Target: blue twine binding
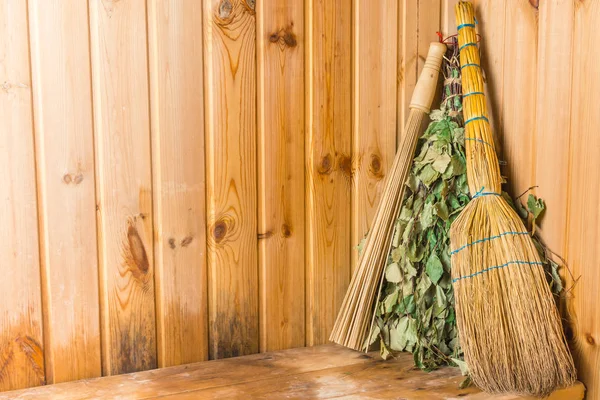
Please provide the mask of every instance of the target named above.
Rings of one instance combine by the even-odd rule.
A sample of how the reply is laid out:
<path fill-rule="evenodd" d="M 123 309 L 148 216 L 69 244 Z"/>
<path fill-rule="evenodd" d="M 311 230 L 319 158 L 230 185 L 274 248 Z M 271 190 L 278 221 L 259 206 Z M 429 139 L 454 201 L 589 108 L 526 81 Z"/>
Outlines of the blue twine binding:
<path fill-rule="evenodd" d="M 489 123 L 489 120 L 484 116 L 479 116 L 471 118 L 466 121 L 465 122 L 465 126 L 469 123 L 478 120 L 483 120 Z"/>
<path fill-rule="evenodd" d="M 500 238 L 507 235 L 529 235 L 529 232 L 524 232 L 512 231 L 510 232 L 505 232 L 501 234 L 477 240 L 473 242 L 464 245 L 457 249 L 453 251 L 451 251 L 450 255 L 453 255 L 473 245 Z"/>
<path fill-rule="evenodd" d="M 493 145 L 481 139 L 476 138 L 466 137 L 465 140 L 476 141 L 489 146 L 493 149 L 495 150 Z"/>
<path fill-rule="evenodd" d="M 459 47 L 459 51 L 466 47 L 471 46 L 476 46 L 477 44 L 473 42 L 468 43 L 464 44 L 463 45 Z"/>
<path fill-rule="evenodd" d="M 510 261 L 504 264 L 487 268 L 472 274 L 462 276 L 458 278 L 453 279 L 452 282 L 455 283 L 463 279 L 467 279 L 475 277 L 484 273 L 489 272 L 495 269 L 498 269 L 506 267 L 512 264 L 523 265 L 543 265 L 543 262 L 531 261 L 526 261 L 517 260 L 513 261 Z"/>
<path fill-rule="evenodd" d="M 461 66 L 461 70 L 466 67 L 472 66 L 476 67 L 481 68 L 479 64 L 471 63 L 469 63 Z"/>
<path fill-rule="evenodd" d="M 477 193 L 476 191 L 475 195 L 471 198 L 474 199 L 478 197 L 489 195 L 501 196 L 501 194 L 494 192 L 483 192 L 484 188 L 485 187 L 481 187 L 481 188 Z"/>
<path fill-rule="evenodd" d="M 457 30 L 459 30 L 465 27 L 470 27 L 474 28 L 475 26 L 475 24 L 465 23 L 466 24 L 462 24 L 457 26 Z"/>
<path fill-rule="evenodd" d="M 483 95 L 486 93 L 482 92 L 471 92 L 469 93 L 463 94 L 463 98 L 473 95 Z"/>

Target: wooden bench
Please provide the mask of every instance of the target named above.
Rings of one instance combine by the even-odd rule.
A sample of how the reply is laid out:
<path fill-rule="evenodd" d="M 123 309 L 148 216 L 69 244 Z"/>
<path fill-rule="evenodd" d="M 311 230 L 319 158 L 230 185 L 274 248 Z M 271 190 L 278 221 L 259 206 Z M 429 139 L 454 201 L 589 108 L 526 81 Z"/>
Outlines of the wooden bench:
<path fill-rule="evenodd" d="M 249 398 L 276 399 L 406 399 L 414 400 L 463 399 L 523 400 L 530 398 L 511 395 L 491 396 L 471 387 L 464 389 L 457 388 L 463 379 L 457 368 L 445 368 L 429 373 L 414 369 L 411 354 L 405 354 L 394 360 L 382 361 L 377 354 L 363 354 L 334 345 L 324 345 L 310 348 L 302 348 L 199 363 L 129 374 L 92 379 L 46 386 L 17 391 L 0 393 L 0 399 L 156 399 L 245 399 Z M 556 392 L 548 399 L 555 400 L 582 400 L 585 388 L 579 383 L 573 387 Z"/>

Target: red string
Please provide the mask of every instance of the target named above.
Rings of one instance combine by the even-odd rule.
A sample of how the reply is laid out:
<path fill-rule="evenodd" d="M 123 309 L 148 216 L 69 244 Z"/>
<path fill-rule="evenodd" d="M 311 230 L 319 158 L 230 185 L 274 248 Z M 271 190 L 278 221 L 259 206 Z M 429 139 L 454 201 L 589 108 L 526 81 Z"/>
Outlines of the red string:
<path fill-rule="evenodd" d="M 442 33 L 438 31 L 436 33 L 439 38 L 439 42 L 445 44 L 453 44 L 451 38 L 456 37 L 459 35 L 457 34 L 451 35 L 445 38 L 444 39 Z M 478 44 L 481 40 L 481 35 L 477 34 L 477 42 Z"/>

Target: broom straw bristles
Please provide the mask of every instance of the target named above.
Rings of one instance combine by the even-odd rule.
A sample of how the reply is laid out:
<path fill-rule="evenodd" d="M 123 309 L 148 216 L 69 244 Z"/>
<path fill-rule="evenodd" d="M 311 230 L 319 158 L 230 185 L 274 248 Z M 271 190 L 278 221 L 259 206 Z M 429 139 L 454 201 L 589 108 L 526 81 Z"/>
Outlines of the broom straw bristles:
<path fill-rule="evenodd" d="M 467 122 L 465 130 L 467 158 L 467 174 L 470 191 L 474 198 L 451 225 L 450 236 L 452 252 L 452 271 L 460 342 L 473 382 L 485 391 L 492 393 L 513 392 L 538 396 L 546 396 L 556 389 L 574 384 L 576 372 L 564 335 L 559 314 L 546 279 L 539 255 L 519 216 L 500 195 L 501 178 L 491 130 L 487 117 L 483 83 L 478 50 L 476 44 L 475 21 L 472 3 L 460 2 L 456 7 L 456 19 L 459 30 L 460 57 L 462 70 L 463 98 L 464 118 Z"/>
<path fill-rule="evenodd" d="M 441 63 L 446 47 L 440 43 L 432 43 L 428 55 L 411 101 L 409 117 L 406 124 L 402 143 L 395 157 L 392 167 L 388 173 L 382 195 L 363 249 L 330 337 L 331 341 L 356 350 L 365 350 L 368 345 L 367 341 L 374 315 L 373 309 L 391 243 L 394 224 L 403 200 L 406 180 L 410 169 L 420 131 L 421 122 L 429 111 L 434 95 Z"/>

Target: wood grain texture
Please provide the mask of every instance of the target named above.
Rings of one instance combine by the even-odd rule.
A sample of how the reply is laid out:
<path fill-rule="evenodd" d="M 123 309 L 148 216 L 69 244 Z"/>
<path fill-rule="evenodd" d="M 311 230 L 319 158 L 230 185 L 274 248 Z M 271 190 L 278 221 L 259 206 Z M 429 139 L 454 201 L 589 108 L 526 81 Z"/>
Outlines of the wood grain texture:
<path fill-rule="evenodd" d="M 29 7 L 33 88 L 41 243 L 41 256 L 43 289 L 44 340 L 47 383 L 54 383 L 101 376 L 101 360 L 98 291 L 98 274 L 95 195 L 94 156 L 88 8 L 85 2 L 30 0 Z"/>
<path fill-rule="evenodd" d="M 418 77 L 417 65 L 418 53 L 418 27 L 419 23 L 418 12 L 418 2 L 413 0 L 402 0 L 399 4 L 398 17 L 398 21 L 401 21 L 398 31 L 398 58 L 397 99 L 397 120 L 396 124 L 397 134 L 397 144 L 401 143 L 406 121 L 409 114 L 409 105 Z"/>
<path fill-rule="evenodd" d="M 597 50 L 597 44 L 600 37 L 597 28 L 600 23 L 600 3 L 593 1 L 577 1 L 575 5 L 575 11 L 573 41 L 571 121 L 570 148 L 571 152 L 569 172 L 570 182 L 568 193 L 569 201 L 567 259 L 575 277 L 579 279 L 568 301 L 569 311 L 574 338 L 572 346 L 580 378 L 588 388 L 587 398 L 591 400 L 600 400 L 600 376 L 597 372 L 600 368 L 600 319 L 597 305 L 600 298 L 600 270 L 597 265 L 600 254 L 600 177 L 598 173 L 600 166 L 600 149 L 598 135 L 598 126 L 600 126 L 600 114 L 597 107 L 600 102 L 600 75 L 597 70 L 600 63 L 600 55 Z"/>
<path fill-rule="evenodd" d="M 502 161 L 502 149 L 499 138 L 503 138 L 503 111 L 504 87 L 503 82 L 504 76 L 505 38 L 506 3 L 489 0 L 474 0 L 475 14 L 480 22 L 477 26 L 478 33 L 481 35 L 479 44 L 484 80 L 485 92 L 487 100 L 488 117 L 492 128 L 499 157 Z"/>
<path fill-rule="evenodd" d="M 103 371 L 105 375 L 131 372 L 157 367 L 156 352 L 155 299 L 154 284 L 152 192 L 148 87 L 146 20 L 145 1 L 114 2 L 106 0 L 90 1 L 92 76 L 96 155 L 100 278 L 100 286 Z"/>
<path fill-rule="evenodd" d="M 369 230 L 380 199 L 387 173 L 393 161 L 396 151 L 396 89 L 398 37 L 398 0 L 384 0 L 376 3 L 354 0 L 353 9 L 353 66 L 353 122 L 353 156 L 352 221 L 352 243 L 358 244 Z M 357 268 L 358 251 L 352 251 L 351 269 Z"/>
<path fill-rule="evenodd" d="M 87 398 L 176 399 L 254 398 L 259 399 L 389 399 L 432 400 L 440 399 L 497 400 L 533 400 L 532 396 L 504 395 L 488 395 L 473 387 L 462 389 L 458 387 L 463 378 L 457 368 L 444 368 L 428 373 L 414 368 L 411 355 L 404 353 L 395 359 L 383 362 L 376 353 L 362 354 L 332 344 L 310 348 L 295 349 L 209 362 L 126 375 L 70 383 L 8 393 L 15 399 L 42 399 L 59 397 L 64 400 L 71 400 Z M 583 400 L 584 388 L 580 382 L 573 386 L 553 393 L 547 400 Z"/>
<path fill-rule="evenodd" d="M 528 0 L 517 0 L 506 8 L 504 43 L 504 61 L 502 111 L 502 133 L 499 137 L 503 150 L 503 157 L 507 164 L 503 170 L 508 180 L 508 189 L 515 196 L 520 194 L 528 188 L 534 185 L 533 170 L 534 160 L 532 156 L 536 125 L 537 47 L 537 10 L 529 4 Z"/>
<path fill-rule="evenodd" d="M 555 252 L 565 255 L 568 192 L 569 176 L 571 106 L 572 60 L 574 21 L 574 2 L 570 1 L 551 0 L 541 2 L 539 7 L 538 54 L 536 109 L 536 125 L 533 149 L 535 156 L 530 161 L 533 165 L 535 178 L 533 182 L 537 186 L 536 195 L 544 199 L 548 211 L 542 220 L 541 235 L 546 245 Z"/>
<path fill-rule="evenodd" d="M 154 210 L 154 246 L 155 250 L 158 365 L 163 367 L 205 360 L 208 358 L 208 333 L 206 247 L 205 170 L 203 81 L 202 4 L 195 0 L 153 0 L 148 3 L 149 58 L 152 147 Z"/>
<path fill-rule="evenodd" d="M 350 279 L 351 225 L 352 150 L 351 105 L 351 46 L 352 0 L 306 0 L 307 31 L 306 74 L 307 111 L 306 174 L 307 215 L 306 220 L 307 233 L 306 252 L 306 345 L 322 344 L 327 342 Z"/>
<path fill-rule="evenodd" d="M 0 118 L 1 124 L 0 137 L 0 233 L 2 240 L 0 244 L 0 291 L 2 298 L 0 306 L 0 391 L 39 385 L 45 383 L 42 329 L 41 294 L 34 145 L 30 62 L 27 11 L 27 3 L 20 0 L 0 1 Z"/>
<path fill-rule="evenodd" d="M 204 4 L 206 109 L 206 147 L 211 150 L 206 153 L 207 177 L 207 237 L 209 297 L 209 353 L 211 359 L 255 353 L 259 351 L 259 329 L 257 231 L 256 102 L 256 28 L 254 0 L 206 0 Z"/>
<path fill-rule="evenodd" d="M 304 156 L 305 138 L 304 111 L 304 53 L 305 49 L 304 20 L 304 6 L 302 1 L 273 0 L 258 2 L 257 8 L 258 113 L 258 184 L 259 190 L 258 227 L 260 283 L 260 351 L 269 351 L 305 345 L 305 197 Z"/>
<path fill-rule="evenodd" d="M 417 76 L 421 73 L 428 53 L 431 42 L 436 42 L 440 39 L 437 34 L 441 29 L 441 10 L 442 0 L 418 0 L 417 55 Z M 436 109 L 441 100 L 442 85 L 440 84 L 436 89 L 436 93 L 432 105 L 432 109 Z M 424 118 L 421 124 L 421 133 L 426 130 L 430 122 L 429 118 Z M 408 104 L 410 104 L 410 98 L 408 98 Z"/>
<path fill-rule="evenodd" d="M 456 4 L 458 4 L 460 0 L 441 0 L 441 16 L 440 29 L 443 37 L 446 38 L 457 33 L 456 19 L 455 16 L 455 8 Z"/>

